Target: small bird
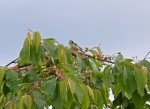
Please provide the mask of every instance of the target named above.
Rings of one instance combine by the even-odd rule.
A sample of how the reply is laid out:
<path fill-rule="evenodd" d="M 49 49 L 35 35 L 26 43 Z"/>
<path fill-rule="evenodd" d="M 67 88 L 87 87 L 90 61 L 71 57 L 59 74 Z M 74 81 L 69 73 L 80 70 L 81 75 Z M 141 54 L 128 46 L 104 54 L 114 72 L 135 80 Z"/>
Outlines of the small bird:
<path fill-rule="evenodd" d="M 79 51 L 83 52 L 82 48 L 76 44 L 76 43 L 71 40 L 70 39 L 69 44 L 72 50 Z"/>

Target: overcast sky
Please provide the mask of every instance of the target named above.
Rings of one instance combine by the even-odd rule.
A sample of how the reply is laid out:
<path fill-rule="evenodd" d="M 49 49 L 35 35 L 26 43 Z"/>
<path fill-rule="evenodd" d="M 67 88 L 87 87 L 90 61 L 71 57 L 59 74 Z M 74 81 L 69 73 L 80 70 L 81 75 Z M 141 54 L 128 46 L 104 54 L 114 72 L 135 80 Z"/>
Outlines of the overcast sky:
<path fill-rule="evenodd" d="M 0 66 L 6 64 L 18 56 L 23 44 L 28 28 L 34 31 L 39 31 L 43 38 L 54 37 L 60 42 L 66 45 L 70 39 L 73 40 L 83 47 L 93 47 L 101 43 L 102 50 L 104 51 L 104 54 L 114 54 L 118 52 L 122 52 L 126 57 L 138 56 L 141 60 L 150 49 L 150 0 L 0 0 Z"/>

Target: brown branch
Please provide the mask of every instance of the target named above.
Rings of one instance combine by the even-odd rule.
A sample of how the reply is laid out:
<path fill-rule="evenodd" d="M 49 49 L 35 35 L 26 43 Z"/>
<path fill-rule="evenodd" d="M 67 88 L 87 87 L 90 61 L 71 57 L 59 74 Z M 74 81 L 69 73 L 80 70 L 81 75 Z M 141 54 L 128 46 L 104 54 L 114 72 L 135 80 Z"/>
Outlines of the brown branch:
<path fill-rule="evenodd" d="M 93 58 L 99 61 L 107 62 L 108 63 L 114 64 L 114 62 L 110 60 L 111 57 L 103 57 L 98 55 L 90 55 L 90 54 L 87 54 L 82 52 L 78 52 L 82 56 L 82 58 L 86 59 L 86 58 Z M 109 60 L 108 60 L 109 59 Z"/>
<path fill-rule="evenodd" d="M 67 79 L 66 78 L 66 76 L 61 72 L 62 71 L 57 68 L 53 67 L 48 67 L 48 72 L 50 75 L 54 75 L 60 79 L 63 80 Z"/>

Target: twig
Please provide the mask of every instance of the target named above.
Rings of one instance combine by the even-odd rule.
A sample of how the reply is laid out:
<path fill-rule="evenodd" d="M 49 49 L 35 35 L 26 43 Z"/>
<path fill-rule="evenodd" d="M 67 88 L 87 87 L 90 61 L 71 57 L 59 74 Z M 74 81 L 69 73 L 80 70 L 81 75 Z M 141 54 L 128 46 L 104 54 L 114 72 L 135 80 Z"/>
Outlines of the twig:
<path fill-rule="evenodd" d="M 100 47 L 101 44 L 97 44 L 99 45 L 88 50 L 89 51 L 94 49 L 98 49 L 96 48 Z"/>
<path fill-rule="evenodd" d="M 150 53 L 150 50 L 146 55 L 143 60 L 145 60 Z"/>
<path fill-rule="evenodd" d="M 116 64 L 113 62 L 105 59 L 103 60 L 99 60 L 101 61 L 108 62 L 106 63 Z"/>
<path fill-rule="evenodd" d="M 110 60 L 106 60 L 110 57 L 106 57 L 100 58 L 98 57 L 97 59 L 95 55 L 92 55 L 81 52 L 77 52 L 83 56 L 85 56 L 85 58 L 89 58 L 88 57 L 96 59 L 96 60 L 105 62 L 113 64 L 115 63 Z"/>
<path fill-rule="evenodd" d="M 16 61 L 20 58 L 17 58 L 15 59 L 6 65 L 5 67 L 7 67 L 12 64 L 15 63 L 16 63 Z"/>

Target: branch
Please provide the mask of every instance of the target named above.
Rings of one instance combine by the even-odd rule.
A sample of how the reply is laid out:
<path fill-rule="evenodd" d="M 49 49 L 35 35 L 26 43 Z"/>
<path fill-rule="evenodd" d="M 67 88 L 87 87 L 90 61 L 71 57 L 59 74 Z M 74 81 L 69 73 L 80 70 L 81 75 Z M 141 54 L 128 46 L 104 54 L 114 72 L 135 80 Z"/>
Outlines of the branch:
<path fill-rule="evenodd" d="M 99 61 L 103 61 L 108 63 L 115 64 L 115 63 L 106 59 L 102 60 Z"/>
<path fill-rule="evenodd" d="M 5 67 L 7 67 L 12 64 L 15 63 L 16 63 L 16 61 L 20 58 L 17 58 L 15 59 L 6 65 Z"/>
<path fill-rule="evenodd" d="M 143 60 L 145 60 L 150 53 L 150 50 L 146 55 Z"/>
<path fill-rule="evenodd" d="M 99 61 L 101 61 L 113 64 L 115 63 L 109 59 L 112 57 L 103 57 L 99 55 L 92 55 L 81 52 L 77 52 L 81 55 L 81 57 L 85 59 L 91 57 L 89 58 L 93 58 Z"/>

